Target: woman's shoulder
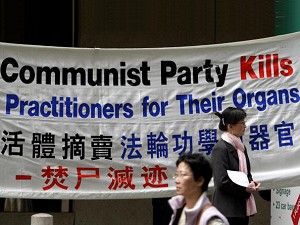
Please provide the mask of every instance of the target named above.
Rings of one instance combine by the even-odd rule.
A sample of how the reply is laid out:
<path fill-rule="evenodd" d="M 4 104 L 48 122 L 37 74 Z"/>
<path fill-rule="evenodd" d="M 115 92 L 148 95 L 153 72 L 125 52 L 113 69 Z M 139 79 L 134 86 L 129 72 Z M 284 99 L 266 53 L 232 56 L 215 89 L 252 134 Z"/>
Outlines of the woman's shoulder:
<path fill-rule="evenodd" d="M 229 225 L 229 224 L 226 218 L 216 207 L 212 206 L 211 205 L 203 214 L 203 220 L 204 224 L 209 225 Z"/>
<path fill-rule="evenodd" d="M 220 218 L 216 216 L 212 217 L 212 218 L 208 220 L 207 225 L 226 225 L 226 223 Z"/>
<path fill-rule="evenodd" d="M 226 149 L 230 146 L 227 145 L 230 144 L 226 142 L 222 139 L 219 139 L 217 143 L 214 145 L 213 150 L 213 151 L 217 151 L 221 150 Z"/>
<path fill-rule="evenodd" d="M 231 150 L 235 148 L 232 146 L 232 145 L 221 138 L 220 138 L 216 144 L 214 145 L 213 149 L 224 149 Z"/>

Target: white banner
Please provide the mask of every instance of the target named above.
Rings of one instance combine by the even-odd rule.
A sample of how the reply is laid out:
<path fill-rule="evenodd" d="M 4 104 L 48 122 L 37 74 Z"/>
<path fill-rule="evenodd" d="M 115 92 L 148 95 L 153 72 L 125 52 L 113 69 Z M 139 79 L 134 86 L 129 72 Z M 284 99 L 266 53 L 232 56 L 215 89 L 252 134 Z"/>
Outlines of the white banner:
<path fill-rule="evenodd" d="M 31 46 L 0 43 L 0 124 L 1 132 L 0 153 L 1 172 L 0 197 L 80 199 L 129 198 L 145 198 L 170 196 L 174 194 L 175 187 L 172 177 L 175 171 L 175 160 L 185 152 L 201 152 L 210 156 L 212 148 L 219 138 L 218 119 L 212 112 L 222 111 L 229 106 L 241 107 L 247 111 L 247 131 L 243 138 L 251 159 L 253 177 L 262 183 L 263 188 L 291 187 L 300 185 L 299 142 L 300 135 L 299 124 L 299 84 L 300 32 L 271 38 L 225 44 L 174 48 L 134 49 L 89 49 Z"/>

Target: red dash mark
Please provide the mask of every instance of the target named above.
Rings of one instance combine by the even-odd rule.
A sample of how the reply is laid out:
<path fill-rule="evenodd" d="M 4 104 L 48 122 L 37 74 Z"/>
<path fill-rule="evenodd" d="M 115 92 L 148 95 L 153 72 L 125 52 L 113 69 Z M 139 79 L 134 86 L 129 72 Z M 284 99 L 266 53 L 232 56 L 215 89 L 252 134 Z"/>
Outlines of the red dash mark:
<path fill-rule="evenodd" d="M 16 180 L 31 180 L 32 176 L 28 175 L 16 175 Z"/>
<path fill-rule="evenodd" d="M 299 195 L 293 210 L 291 215 L 292 219 L 294 225 L 297 225 L 299 221 L 300 215 L 300 195 Z"/>

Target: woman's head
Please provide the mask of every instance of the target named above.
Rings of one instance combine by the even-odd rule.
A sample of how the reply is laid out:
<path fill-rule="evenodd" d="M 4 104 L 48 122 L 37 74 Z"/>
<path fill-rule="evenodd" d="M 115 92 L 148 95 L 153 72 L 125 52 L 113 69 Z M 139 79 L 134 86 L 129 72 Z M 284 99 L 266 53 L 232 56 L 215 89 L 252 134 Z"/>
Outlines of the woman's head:
<path fill-rule="evenodd" d="M 203 155 L 199 153 L 192 154 L 185 154 L 179 157 L 176 162 L 177 170 L 175 176 L 175 181 L 177 194 L 183 194 L 193 191 L 199 192 L 203 192 L 208 189 L 208 185 L 212 177 L 212 169 L 210 163 L 207 158 Z"/>
<path fill-rule="evenodd" d="M 229 127 L 229 125 L 236 125 L 241 124 L 245 126 L 245 119 L 247 115 L 245 111 L 243 109 L 239 108 L 231 107 L 227 107 L 222 113 L 216 112 L 215 115 L 217 115 L 220 119 L 219 125 L 219 129 L 222 131 L 228 131 Z"/>

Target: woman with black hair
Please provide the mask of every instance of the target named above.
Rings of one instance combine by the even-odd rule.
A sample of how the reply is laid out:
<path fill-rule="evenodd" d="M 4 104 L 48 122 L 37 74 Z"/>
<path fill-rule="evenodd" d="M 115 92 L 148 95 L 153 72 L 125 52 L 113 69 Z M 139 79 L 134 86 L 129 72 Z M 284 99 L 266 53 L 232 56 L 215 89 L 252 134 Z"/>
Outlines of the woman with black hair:
<path fill-rule="evenodd" d="M 206 194 L 208 187 L 208 185 L 212 177 L 212 169 L 210 163 L 202 154 L 195 153 L 193 154 L 185 154 L 179 157 L 176 163 L 177 169 L 174 176 L 176 188 L 176 196 L 170 199 L 169 203 L 173 211 L 173 214 L 171 218 L 170 225 L 229 225 L 227 219 L 213 206 L 211 204 Z"/>
<path fill-rule="evenodd" d="M 214 147 L 212 151 L 211 160 L 213 170 L 214 184 L 214 191 L 212 203 L 226 216 L 230 224 L 231 225 L 249 225 L 249 217 L 257 213 L 255 201 L 252 193 L 258 191 L 260 183 L 253 181 L 250 163 L 246 148 L 240 139 L 245 133 L 246 126 L 245 121 L 247 114 L 243 109 L 231 107 L 227 107 L 222 113 L 216 112 L 215 114 L 220 118 L 219 129 L 223 132 L 218 142 Z M 247 187 L 240 186 L 231 180 L 228 175 L 227 170 L 244 172 L 247 176 L 249 181 L 249 186 Z"/>

